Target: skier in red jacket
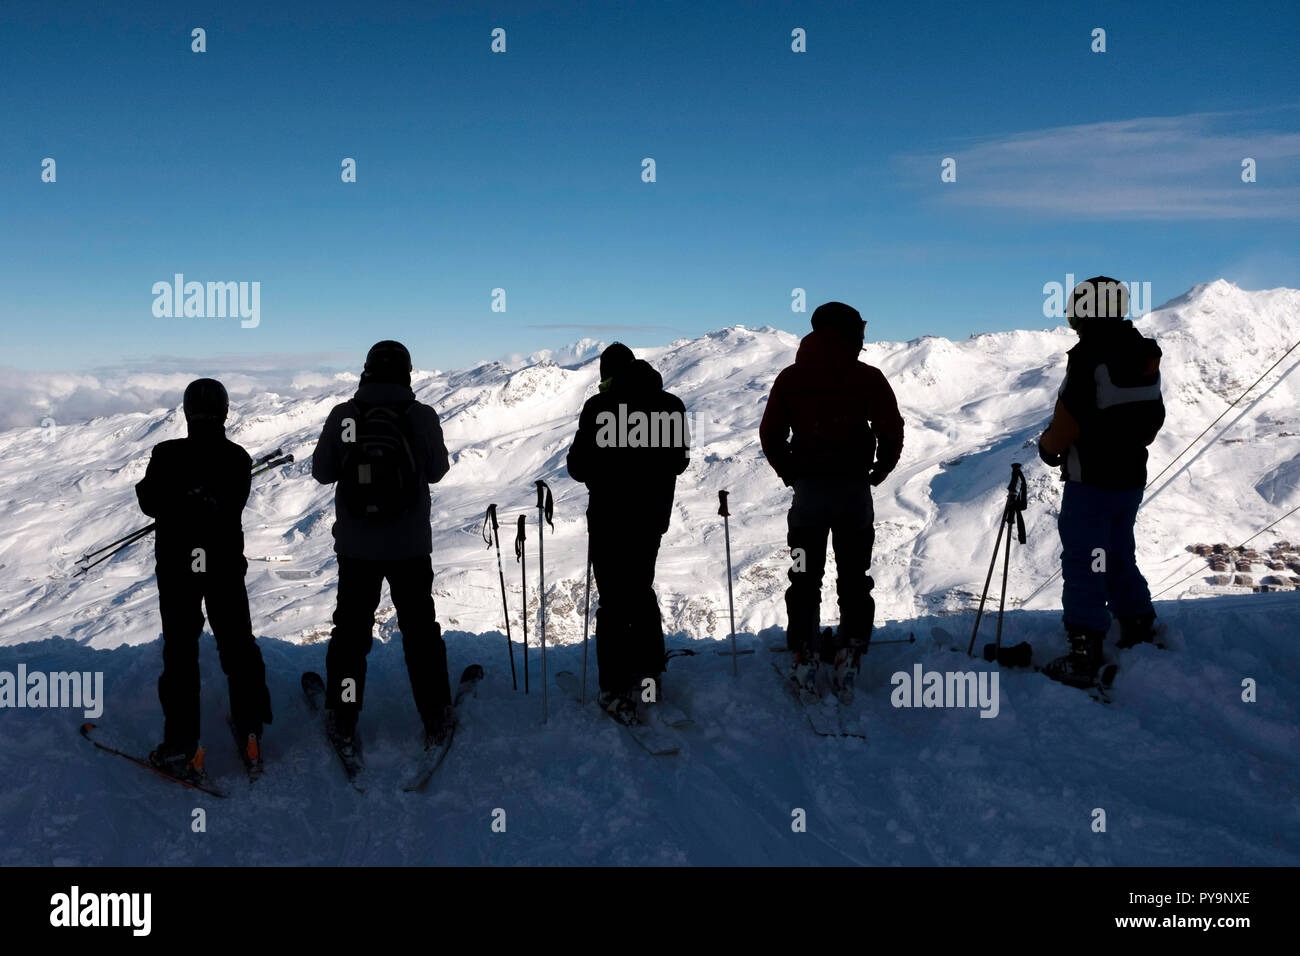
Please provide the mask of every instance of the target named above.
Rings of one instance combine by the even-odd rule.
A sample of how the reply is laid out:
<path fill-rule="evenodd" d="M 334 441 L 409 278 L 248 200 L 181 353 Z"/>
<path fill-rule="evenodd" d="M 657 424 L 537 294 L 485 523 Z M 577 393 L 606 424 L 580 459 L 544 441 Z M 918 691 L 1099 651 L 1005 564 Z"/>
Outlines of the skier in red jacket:
<path fill-rule="evenodd" d="M 793 365 L 782 370 L 775 382 L 759 429 L 766 460 L 795 495 L 788 516 L 788 543 L 793 552 L 787 592 L 787 645 L 794 654 L 794 679 L 807 688 L 844 690 L 849 686 L 872 630 L 875 606 L 870 593 L 875 583 L 868 573 L 875 533 L 871 486 L 879 485 L 895 467 L 902 451 L 903 425 L 893 391 L 881 371 L 857 360 L 865 340 L 865 322 L 856 309 L 837 301 L 820 305 L 812 315 L 812 332 L 802 339 Z M 840 618 L 838 633 L 820 632 L 819 613 L 828 534 L 832 535 L 838 573 L 837 587 Z"/>

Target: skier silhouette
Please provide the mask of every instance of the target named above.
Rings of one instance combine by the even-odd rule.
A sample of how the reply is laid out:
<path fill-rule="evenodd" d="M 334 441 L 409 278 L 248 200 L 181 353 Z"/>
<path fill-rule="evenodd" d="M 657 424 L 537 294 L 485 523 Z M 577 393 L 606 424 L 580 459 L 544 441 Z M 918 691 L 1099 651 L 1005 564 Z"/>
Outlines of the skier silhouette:
<path fill-rule="evenodd" d="M 658 549 L 670 522 L 676 479 L 689 465 L 689 436 L 684 405 L 676 396 L 664 391 L 660 374 L 620 342 L 606 348 L 600 358 L 600 392 L 585 402 L 574 441 L 567 457 L 567 470 L 574 480 L 588 485 L 587 520 L 591 563 L 599 594 L 596 634 L 601 706 L 616 719 L 628 724 L 636 722 L 642 682 L 648 678 L 656 681 L 657 699 L 661 699 L 665 649 L 660 612 L 653 586 Z"/>
<path fill-rule="evenodd" d="M 865 341 L 865 322 L 856 309 L 837 301 L 818 305 L 811 318 L 812 331 L 801 340 L 794 364 L 784 369 L 774 382 L 760 426 L 761 446 L 770 465 L 794 494 L 788 517 L 788 543 L 792 552 L 787 599 L 787 644 L 794 657 L 793 678 L 808 689 L 843 689 L 850 683 L 872 631 L 875 607 L 869 570 L 874 539 L 872 486 L 879 485 L 898 463 L 903 443 L 903 425 L 893 391 L 880 370 L 857 360 Z M 832 536 L 838 574 L 837 587 L 840 618 L 838 633 L 820 632 L 819 614 L 828 535 Z"/>
<path fill-rule="evenodd" d="M 1068 299 L 1067 318 L 1080 340 L 1068 353 L 1067 371 L 1049 427 L 1039 440 L 1039 455 L 1047 464 L 1061 467 L 1065 485 L 1058 524 L 1063 550 L 1063 617 L 1070 653 L 1049 663 L 1044 671 L 1053 678 L 1079 687 L 1094 684 L 1103 662 L 1101 649 L 1113 615 L 1120 620 L 1122 648 L 1153 639 L 1155 616 L 1147 583 L 1136 565 L 1134 526 L 1146 482 L 1147 449 L 1165 421 L 1159 373 L 1161 350 L 1153 339 L 1144 337 L 1127 318 L 1129 296 L 1124 285 L 1104 275 L 1079 282 Z"/>
<path fill-rule="evenodd" d="M 206 610 L 229 689 L 231 722 L 246 765 L 254 772 L 260 771 L 262 726 L 272 720 L 264 664 L 252 630 L 244 576 L 246 572 L 241 516 L 250 492 L 251 458 L 244 449 L 223 435 L 230 402 L 221 382 L 205 378 L 191 382 L 184 392 L 183 409 L 188 429 L 187 438 L 162 442 L 153 449 L 146 473 L 135 489 L 142 511 L 155 519 L 156 574 L 163 634 L 163 671 L 157 685 L 164 716 L 163 742 L 149 755 L 152 763 L 177 777 L 203 777 L 203 753 L 199 746 L 200 712 L 199 640 Z"/>
<path fill-rule="evenodd" d="M 374 617 L 385 578 L 388 582 L 402 636 L 402 646 L 412 692 L 424 726 L 426 749 L 442 744 L 453 724 L 445 649 L 432 595 L 431 483 L 439 482 L 450 467 L 436 410 L 416 400 L 410 385 L 412 367 L 409 352 L 401 343 L 385 339 L 370 348 L 355 396 L 331 410 L 313 454 L 312 475 L 321 484 L 337 483 L 334 534 L 339 573 L 337 602 L 326 659 L 326 699 L 331 739 L 345 757 L 353 755 L 358 717 L 363 705 L 367 657 L 373 642 Z"/>

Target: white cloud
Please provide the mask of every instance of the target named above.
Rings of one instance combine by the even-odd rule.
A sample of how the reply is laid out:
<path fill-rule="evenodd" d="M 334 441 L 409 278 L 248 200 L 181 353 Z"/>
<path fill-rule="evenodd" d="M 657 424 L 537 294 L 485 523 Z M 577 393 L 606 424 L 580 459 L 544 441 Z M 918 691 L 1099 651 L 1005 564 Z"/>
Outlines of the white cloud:
<path fill-rule="evenodd" d="M 934 180 L 936 201 L 962 206 L 1002 209 L 1043 216 L 1101 220 L 1300 219 L 1300 183 L 1294 171 L 1300 155 L 1300 133 L 1249 128 L 1245 124 L 1266 112 L 1296 112 L 1295 106 L 1281 109 L 1140 118 L 1042 129 L 964 146 L 955 144 L 942 154 L 957 159 L 957 183 L 939 183 L 939 156 L 910 156 L 902 159 L 903 166 Z M 1241 182 L 1242 160 L 1248 156 L 1257 162 L 1258 178 L 1253 184 Z"/>

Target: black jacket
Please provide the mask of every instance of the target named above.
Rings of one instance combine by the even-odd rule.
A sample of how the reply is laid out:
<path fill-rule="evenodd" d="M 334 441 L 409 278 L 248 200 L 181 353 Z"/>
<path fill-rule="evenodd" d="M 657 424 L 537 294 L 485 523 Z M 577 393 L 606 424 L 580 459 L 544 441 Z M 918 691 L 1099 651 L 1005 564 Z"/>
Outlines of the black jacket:
<path fill-rule="evenodd" d="M 1068 352 L 1066 379 L 1059 393 L 1056 413 L 1043 444 L 1066 445 L 1062 467 L 1065 479 L 1112 490 L 1136 490 L 1146 486 L 1147 447 L 1153 442 L 1165 419 L 1159 370 L 1161 351 L 1155 340 L 1145 337 L 1128 321 L 1092 320 L 1080 326 L 1080 342 Z"/>
<path fill-rule="evenodd" d="M 801 341 L 794 364 L 784 369 L 774 382 L 760 426 L 760 441 L 768 462 L 787 486 L 800 477 L 842 477 L 880 484 L 898 463 L 902 451 L 904 426 L 894 393 L 880 370 L 858 360 L 859 347 L 824 329 L 807 334 Z"/>
<path fill-rule="evenodd" d="M 353 400 L 337 405 L 328 416 L 312 458 L 312 475 L 321 484 L 331 484 L 339 479 L 347 449 L 342 439 L 342 423 L 344 418 L 360 419 L 360 411 L 355 403 L 407 405 L 412 435 L 412 450 L 420 470 L 419 499 L 391 524 L 376 525 L 350 513 L 336 493 L 336 520 L 332 529 L 336 553 L 349 557 L 372 560 L 418 557 L 432 553 L 430 484 L 440 481 L 450 469 L 449 459 L 437 413 L 429 406 L 415 400 L 413 391 L 409 387 L 394 383 L 370 382 L 359 386 Z"/>
<path fill-rule="evenodd" d="M 241 517 L 250 492 L 252 459 L 241 446 L 225 438 L 221 425 L 202 428 L 191 426 L 189 438 L 165 441 L 154 447 L 146 473 L 135 489 L 141 510 L 156 520 L 156 556 L 159 564 L 193 564 L 193 549 L 203 548 L 208 571 L 215 571 L 223 566 L 243 568 L 243 539 Z"/>
<path fill-rule="evenodd" d="M 589 490 L 588 525 L 590 530 L 607 530 L 618 526 L 664 534 L 669 526 L 677 476 L 689 466 L 689 433 L 684 404 L 676 396 L 663 390 L 662 378 L 645 360 L 636 360 L 615 376 L 608 390 L 588 399 L 581 412 L 578 431 L 567 457 L 567 469 L 572 479 L 586 484 Z"/>

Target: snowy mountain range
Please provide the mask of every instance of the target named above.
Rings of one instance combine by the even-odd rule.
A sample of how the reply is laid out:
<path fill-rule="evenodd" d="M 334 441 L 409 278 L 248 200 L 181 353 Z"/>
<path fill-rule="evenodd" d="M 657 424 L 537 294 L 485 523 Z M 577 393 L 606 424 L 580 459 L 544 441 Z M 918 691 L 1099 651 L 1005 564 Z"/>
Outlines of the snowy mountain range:
<path fill-rule="evenodd" d="M 873 569 L 880 620 L 968 608 L 983 585 L 1012 462 L 1024 462 L 1029 485 L 1028 545 L 1012 548 L 1010 597 L 1021 600 L 1058 568 L 1055 523 L 1062 487 L 1054 471 L 1037 460 L 1033 444 L 1051 412 L 1074 333 L 1064 328 L 975 335 L 961 342 L 926 335 L 905 343 L 869 342 L 862 359 L 883 369 L 898 397 L 907 428 L 900 467 L 876 492 L 877 540 Z M 499 504 L 513 629 L 519 634 L 520 578 L 511 550 L 515 515 L 528 515 L 530 548 L 536 548 L 533 480 L 544 477 L 555 491 L 555 530 L 545 540 L 550 639 L 564 642 L 581 636 L 585 489 L 568 478 L 564 461 L 582 402 L 595 391 L 600 343 L 585 340 L 537 361 L 481 364 L 452 372 L 416 373 L 416 395 L 439 410 L 452 459 L 451 472 L 434 490 L 435 595 L 443 627 L 479 632 L 503 630 L 495 560 L 479 535 L 486 505 Z M 0 644 L 60 635 L 101 648 L 151 641 L 159 634 L 150 545 L 136 545 L 82 577 L 71 577 L 78 556 L 145 523 L 132 494 L 154 444 L 186 432 L 179 408 L 160 408 L 61 426 L 52 443 L 39 427 L 0 431 L 0 486 L 4 512 L 0 545 Z M 734 327 L 639 352 L 685 402 L 694 422 L 692 464 L 680 480 L 672 523 L 661 551 L 657 581 L 667 631 L 706 639 L 727 635 L 725 560 L 716 492 L 730 491 L 737 628 L 751 633 L 782 622 L 786 561 L 784 518 L 790 495 L 767 466 L 756 439 L 766 395 L 777 373 L 794 358 L 798 337 L 775 329 Z M 349 396 L 354 384 L 342 376 L 306 397 L 269 394 L 234 402 L 226 434 L 256 456 L 280 446 L 298 461 L 257 479 L 244 519 L 255 630 L 261 635 L 310 642 L 327 635 L 336 579 L 332 550 L 333 490 L 310 479 L 310 455 L 329 407 Z M 1154 588 L 1185 564 L 1193 541 L 1240 541 L 1300 501 L 1300 376 L 1282 378 L 1293 366 L 1288 358 L 1169 473 L 1151 490 L 1138 522 L 1139 560 Z M 1290 346 L 1300 325 L 1300 290 L 1245 291 L 1220 280 L 1196 287 L 1136 321 L 1160 342 L 1167 424 L 1151 451 L 1152 478 Z M 530 634 L 536 628 L 537 564 L 529 562 Z M 1033 607 L 1052 607 L 1059 583 L 1036 597 Z M 1188 469 L 1180 470 L 1220 429 L 1228 429 Z M 1165 598 L 1204 587 L 1198 575 Z M 1257 540 L 1261 546 L 1288 533 L 1285 524 Z M 833 590 L 828 588 L 823 619 L 834 620 Z M 392 609 L 386 598 L 379 616 L 391 630 Z"/>
<path fill-rule="evenodd" d="M 1166 648 L 1109 649 L 1121 666 L 1110 707 L 1029 670 L 999 668 L 951 649 L 970 632 L 1013 461 L 1024 461 L 1030 486 L 1029 545 L 1013 550 L 1010 595 L 1022 598 L 1055 570 L 1059 483 L 1031 448 L 1050 411 L 1073 334 L 1065 329 L 870 344 L 866 357 L 894 383 L 908 428 L 901 466 L 877 491 L 879 627 L 849 712 L 868 739 L 814 737 L 803 709 L 784 692 L 766 645 L 781 641 L 786 491 L 761 458 L 756 431 L 771 380 L 794 357 L 797 337 L 769 329 L 732 328 L 643 352 L 695 414 L 697 443 L 660 556 L 658 583 L 670 647 L 697 652 L 670 665 L 663 692 L 694 719 L 675 757 L 650 757 L 609 720 L 552 691 L 543 717 L 536 629 L 536 561 L 528 562 L 532 694 L 523 693 L 518 566 L 510 560 L 513 517 L 527 513 L 535 556 L 534 479 L 545 477 L 556 491 L 556 529 L 546 537 L 551 672 L 580 671 L 584 493 L 563 471 L 580 404 L 595 389 L 597 344 L 581 344 L 565 365 L 548 358 L 419 375 L 418 394 L 441 412 L 454 464 L 434 493 L 435 585 L 451 674 L 476 661 L 488 671 L 430 793 L 403 794 L 420 745 L 399 642 L 381 641 L 371 653 L 363 728 L 371 787 L 363 796 L 348 787 L 298 686 L 304 670 L 321 670 L 336 581 L 331 549 L 332 491 L 311 481 L 309 456 L 328 409 L 354 387 L 348 376 L 316 380 L 297 394 L 236 399 L 229 434 L 257 455 L 281 446 L 299 460 L 257 480 L 245 518 L 255 630 L 265 659 L 274 717 L 263 742 L 268 772 L 249 788 L 225 729 L 226 689 L 209 639 L 202 653 L 202 732 L 210 774 L 231 793 L 229 802 L 196 795 L 91 747 L 76 733 L 84 710 L 6 706 L 0 713 L 0 864 L 343 865 L 387 864 L 1296 865 L 1300 674 L 1294 651 L 1299 592 L 1170 600 L 1203 587 L 1210 571 L 1186 544 L 1241 540 L 1298 503 L 1297 378 L 1285 361 L 1220 426 L 1228 429 L 1165 488 L 1154 487 L 1138 523 L 1140 560 L 1152 581 L 1198 572 L 1158 603 Z M 178 409 L 160 408 L 61 426 L 51 443 L 33 427 L 0 431 L 0 675 L 84 673 L 102 680 L 100 725 L 131 752 L 146 754 L 160 733 L 158 616 L 150 547 L 137 545 L 82 577 L 70 577 L 77 556 L 144 523 L 132 495 L 153 444 L 185 432 Z M 1217 281 L 1193 289 L 1137 323 L 1161 342 L 1168 424 L 1153 450 L 1153 476 L 1289 347 L 1300 316 L 1300 291 L 1246 292 Z M 896 709 L 891 685 L 915 668 L 1001 677 L 996 720 L 967 709 Z M 1056 585 L 1006 617 L 1005 644 L 1028 640 L 1039 663 L 1061 651 Z M 494 558 L 479 536 L 484 508 L 500 505 L 520 689 L 511 689 Z M 730 490 L 738 622 L 739 668 L 713 652 L 727 647 L 726 584 L 716 490 Z M 206 835 L 188 832 L 195 804 L 233 810 L 209 815 Z M 1297 530 L 1286 521 L 1253 543 L 1260 550 Z M 509 815 L 509 837 L 488 827 L 497 812 Z M 383 608 L 382 636 L 393 635 L 392 607 Z M 1107 811 L 1108 832 L 1093 829 L 1097 807 Z M 791 831 L 792 813 L 807 815 L 807 832 Z"/>

